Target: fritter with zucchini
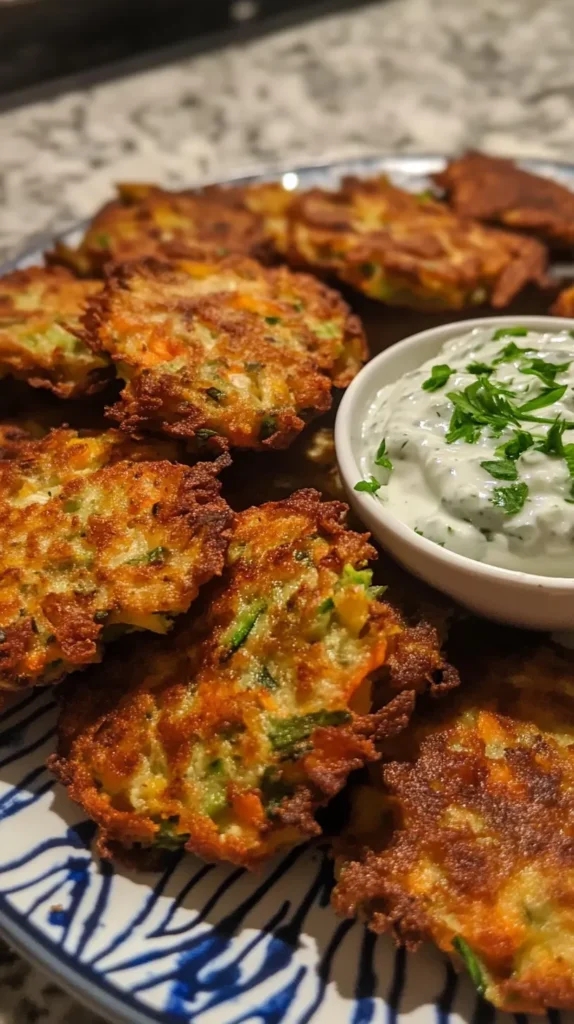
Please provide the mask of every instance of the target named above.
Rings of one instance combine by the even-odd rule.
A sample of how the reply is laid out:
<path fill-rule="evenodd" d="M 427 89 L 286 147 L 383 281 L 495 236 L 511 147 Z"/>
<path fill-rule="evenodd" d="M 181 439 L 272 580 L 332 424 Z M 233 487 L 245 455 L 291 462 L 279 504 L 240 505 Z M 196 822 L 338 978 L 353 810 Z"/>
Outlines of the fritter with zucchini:
<path fill-rule="evenodd" d="M 50 262 L 62 263 L 82 275 L 100 275 L 106 263 L 130 261 L 150 256 L 165 256 L 171 249 L 200 244 L 212 248 L 220 257 L 234 252 L 249 255 L 266 261 L 271 257 L 273 249 L 261 215 L 245 201 L 246 191 L 240 188 L 213 186 L 201 191 L 169 191 L 153 185 L 140 183 L 118 185 L 118 198 L 108 203 L 96 214 L 78 248 L 73 249 L 60 241 L 48 256 Z"/>
<path fill-rule="evenodd" d="M 99 292 L 102 283 L 89 280 L 78 280 L 63 268 L 30 267 L 15 271 L 0 279 L 0 377 L 11 375 L 25 380 L 33 386 L 49 389 L 61 398 L 72 398 L 92 393 L 103 388 L 112 373 L 109 359 L 102 353 L 95 353 L 82 339 L 81 319 L 87 300 Z"/>
<path fill-rule="evenodd" d="M 556 247 L 571 246 L 574 242 L 574 192 L 558 182 L 524 170 L 510 160 L 471 151 L 451 161 L 443 171 L 434 175 L 434 180 L 445 190 L 450 204 L 459 215 L 497 223 L 510 228 L 526 230 L 539 235 Z"/>
<path fill-rule="evenodd" d="M 346 505 L 321 502 L 318 492 L 305 489 L 284 500 L 249 509 L 238 515 L 222 579 L 212 586 L 202 615 L 185 620 L 169 643 L 159 642 L 83 680 L 72 701 L 64 700 L 59 727 L 59 751 L 50 764 L 71 795 L 100 827 L 99 850 L 110 857 L 120 847 L 185 848 L 210 861 L 223 860 L 253 868 L 280 847 L 294 845 L 320 832 L 314 813 L 343 787 L 350 771 L 378 757 L 375 743 L 405 727 L 417 692 L 431 686 L 435 691 L 456 684 L 456 675 L 442 660 L 435 631 L 423 625 L 409 630 L 389 605 L 380 601 L 381 588 L 373 586 L 368 561 L 376 556 L 366 537 L 345 529 Z M 379 711 L 369 713 L 374 699 Z"/>
<path fill-rule="evenodd" d="M 467 969 L 480 993 L 502 1010 L 541 1013 L 550 1007 L 574 1009 L 574 654 L 542 647 L 534 651 L 488 658 L 463 674 L 461 688 L 425 714 L 416 715 L 408 729 L 397 739 L 391 762 L 373 769 L 379 783 L 358 791 L 346 842 L 355 846 L 355 855 L 344 859 L 333 901 L 336 910 L 345 916 L 361 915 L 375 932 L 390 931 L 398 942 L 413 950 L 427 937 Z"/>
<path fill-rule="evenodd" d="M 86 314 L 86 337 L 96 352 L 110 355 L 126 385 L 111 414 L 127 430 L 160 430 L 173 436 L 192 438 L 199 444 L 216 437 L 237 448 L 286 448 L 311 418 L 330 408 L 332 384 L 345 387 L 357 372 L 367 353 L 362 327 L 339 295 L 308 275 L 294 274 L 285 267 L 268 269 L 248 258 L 233 256 L 217 262 L 201 250 L 172 264 L 149 260 L 116 268 Z"/>
<path fill-rule="evenodd" d="M 556 316 L 566 317 L 570 318 L 574 317 L 574 286 L 570 286 L 562 291 L 557 298 L 550 310 L 550 313 Z"/>
<path fill-rule="evenodd" d="M 123 632 L 139 629 L 162 633 L 169 629 L 175 616 L 187 610 L 202 584 L 221 572 L 232 518 L 228 505 L 220 498 L 216 464 L 200 464 L 192 468 L 166 461 L 153 445 L 139 443 L 114 430 L 98 436 L 80 436 L 76 431 L 59 429 L 40 440 L 17 441 L 0 466 L 0 689 L 13 690 L 30 685 L 54 683 L 72 670 L 100 660 L 104 643 Z"/>
<path fill-rule="evenodd" d="M 489 302 L 494 307 L 503 308 L 529 281 L 546 285 L 547 254 L 544 246 L 536 240 L 491 228 L 459 216 L 427 192 L 418 195 L 396 188 L 384 177 L 364 179 L 345 178 L 340 188 L 332 192 L 315 189 L 303 193 L 289 208 L 285 254 L 290 262 L 334 274 L 371 298 L 393 305 L 432 310 L 461 309 Z"/>

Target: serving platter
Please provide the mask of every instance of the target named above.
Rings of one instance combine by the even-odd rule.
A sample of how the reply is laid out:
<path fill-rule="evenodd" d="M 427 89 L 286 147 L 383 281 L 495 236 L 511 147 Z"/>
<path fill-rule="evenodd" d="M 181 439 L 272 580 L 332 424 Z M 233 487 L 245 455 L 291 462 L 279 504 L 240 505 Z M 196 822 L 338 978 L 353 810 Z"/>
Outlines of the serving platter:
<path fill-rule="evenodd" d="M 0 715 L 0 927 L 7 939 L 24 954 L 55 976 L 62 985 L 109 1020 L 134 1024 L 196 1022 L 200 1024 L 280 1024 L 359 1024 L 494 1021 L 497 1014 L 435 949 L 425 948 L 414 957 L 396 950 L 389 937 L 376 938 L 358 922 L 337 920 L 328 903 L 334 874 L 327 842 L 295 849 L 258 873 L 204 863 L 189 854 L 174 853 L 158 873 L 133 872 L 99 860 L 92 852 L 94 829 L 44 767 L 53 748 L 56 716 L 53 694 L 39 690 L 7 705 Z M 313 483 L 315 469 L 303 460 L 297 445 L 291 452 L 239 458 L 224 483 L 232 492 L 235 507 L 284 496 L 287 490 Z M 442 157 L 371 158 L 249 176 L 243 182 L 281 177 L 286 187 L 334 186 L 344 174 L 387 173 L 397 185 L 419 191 L 429 186 L 428 175 L 445 165 Z M 351 301 L 366 324 L 372 355 L 413 331 L 462 316 L 391 310 L 354 296 Z M 522 165 L 574 188 L 574 165 L 525 160 Z M 509 313 L 544 312 L 548 304 L 540 295 L 526 293 L 510 307 Z M 37 250 L 23 254 L 12 266 L 36 263 L 41 255 Z M 574 1014 L 551 1013 L 552 1024 L 574 1024 Z M 75 243 L 80 228 L 66 234 L 65 241 Z M 20 401 L 18 388 L 11 388 L 12 407 Z"/>

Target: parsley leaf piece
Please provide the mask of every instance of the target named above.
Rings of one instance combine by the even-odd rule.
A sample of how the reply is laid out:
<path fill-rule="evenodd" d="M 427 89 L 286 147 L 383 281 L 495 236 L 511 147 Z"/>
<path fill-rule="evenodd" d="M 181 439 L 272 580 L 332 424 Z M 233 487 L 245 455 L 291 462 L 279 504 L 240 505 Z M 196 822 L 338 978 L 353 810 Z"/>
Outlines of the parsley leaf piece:
<path fill-rule="evenodd" d="M 504 480 L 513 481 L 518 479 L 518 472 L 514 461 L 506 459 L 499 459 L 501 460 L 481 461 L 480 466 L 494 478 Z"/>
<path fill-rule="evenodd" d="M 560 385 L 555 387 L 550 387 L 544 388 L 542 392 L 536 397 L 518 407 L 516 411 L 519 416 L 523 413 L 528 413 L 547 406 L 552 405 L 561 400 L 567 389 L 567 385 Z"/>
<path fill-rule="evenodd" d="M 476 443 L 480 435 L 480 426 L 476 425 L 471 415 L 464 412 L 455 406 L 453 414 L 451 418 L 448 431 L 445 437 L 446 444 L 451 444 L 458 440 L 462 440 L 470 444 Z"/>
<path fill-rule="evenodd" d="M 516 515 L 523 508 L 529 493 L 527 484 L 522 482 L 517 484 L 512 484 L 507 487 L 502 487 L 494 488 L 493 493 L 492 502 L 494 505 L 503 509 L 505 515 L 510 516 Z"/>
<path fill-rule="evenodd" d="M 562 437 L 566 428 L 566 421 L 557 418 L 555 422 L 550 427 L 545 438 L 535 445 L 537 450 L 551 456 L 564 457 L 564 447 Z"/>
<path fill-rule="evenodd" d="M 378 480 L 372 476 L 368 477 L 370 478 L 359 481 L 354 487 L 354 491 L 366 492 L 374 495 L 381 487 L 381 485 Z"/>
<path fill-rule="evenodd" d="M 494 366 L 499 365 L 500 363 L 512 361 L 517 358 L 524 358 L 527 354 L 536 350 L 528 347 L 524 348 L 518 347 L 515 342 L 511 342 L 505 346 L 505 347 L 493 361 Z"/>
<path fill-rule="evenodd" d="M 512 327 L 503 327 L 496 330 L 493 335 L 492 340 L 498 340 L 506 336 L 519 337 L 525 336 L 529 333 L 527 327 L 518 326 Z"/>
<path fill-rule="evenodd" d="M 551 363 L 538 358 L 529 359 L 527 366 L 520 367 L 520 373 L 527 375 L 533 375 L 537 377 L 548 387 L 552 387 L 556 386 L 555 381 L 556 374 L 566 371 L 570 367 L 570 362 L 559 364 Z"/>
<path fill-rule="evenodd" d="M 446 364 L 437 364 L 431 368 L 431 376 L 421 384 L 422 389 L 426 391 L 435 391 L 445 386 L 451 375 L 456 371 Z"/>
<path fill-rule="evenodd" d="M 564 446 L 563 451 L 563 456 L 565 460 L 570 476 L 574 479 L 574 443 L 569 443 Z"/>
<path fill-rule="evenodd" d="M 511 439 L 498 446 L 495 450 L 494 455 L 500 458 L 515 460 L 519 458 L 522 453 L 532 447 L 536 441 L 530 432 L 519 430 L 515 430 Z"/>
<path fill-rule="evenodd" d="M 386 442 L 383 438 L 378 448 L 375 459 L 375 464 L 390 471 L 394 468 L 392 462 L 386 453 Z"/>
<path fill-rule="evenodd" d="M 468 373 L 474 374 L 479 376 L 490 375 L 494 371 L 494 367 L 485 363 L 477 361 L 469 364 L 465 368 Z"/>

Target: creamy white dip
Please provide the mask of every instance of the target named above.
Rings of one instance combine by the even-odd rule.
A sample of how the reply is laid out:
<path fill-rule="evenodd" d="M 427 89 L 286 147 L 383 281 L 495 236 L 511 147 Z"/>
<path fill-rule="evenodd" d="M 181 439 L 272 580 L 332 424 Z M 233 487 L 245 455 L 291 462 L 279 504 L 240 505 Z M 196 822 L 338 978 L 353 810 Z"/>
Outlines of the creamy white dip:
<path fill-rule="evenodd" d="M 458 336 L 446 344 L 439 355 L 394 383 L 381 389 L 366 414 L 362 435 L 361 468 L 364 480 L 357 489 L 368 489 L 391 513 L 421 535 L 450 550 L 493 565 L 535 574 L 574 577 L 574 339 L 569 331 L 541 333 L 518 327 L 505 329 L 480 328 Z"/>

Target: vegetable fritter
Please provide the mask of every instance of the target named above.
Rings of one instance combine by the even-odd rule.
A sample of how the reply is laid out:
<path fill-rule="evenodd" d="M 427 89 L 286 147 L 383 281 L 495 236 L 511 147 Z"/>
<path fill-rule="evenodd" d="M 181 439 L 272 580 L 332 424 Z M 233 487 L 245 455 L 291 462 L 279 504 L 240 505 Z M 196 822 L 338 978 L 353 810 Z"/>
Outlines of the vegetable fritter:
<path fill-rule="evenodd" d="M 100 290 L 101 285 L 98 281 L 78 280 L 63 268 L 32 267 L 15 271 L 0 279 L 0 377 L 10 375 L 24 379 L 33 386 L 47 388 L 63 399 L 92 393 L 101 389 L 112 374 L 109 360 L 102 354 L 94 353 L 82 339 L 80 319 L 88 299 Z"/>
<path fill-rule="evenodd" d="M 200 464 L 192 468 L 158 459 L 155 446 L 134 442 L 117 431 L 88 437 L 62 428 L 37 441 L 22 441 L 0 464 L 0 689 L 16 689 L 32 684 L 51 684 L 74 669 L 99 660 L 105 641 L 133 628 L 167 632 L 174 616 L 187 610 L 202 584 L 221 571 L 232 518 L 228 505 L 220 498 L 216 464 Z"/>
<path fill-rule="evenodd" d="M 347 917 L 359 912 L 376 932 L 392 931 L 397 941 L 414 950 L 422 939 L 430 938 L 460 964 L 465 963 L 480 993 L 504 1010 L 542 1013 L 547 1007 L 574 1008 L 574 654 L 543 647 L 532 653 L 491 658 L 467 678 L 463 671 L 461 689 L 424 716 L 418 715 L 397 742 L 393 761 L 372 769 L 385 783 L 358 792 L 348 837 L 363 853 L 344 863 L 333 899 L 335 909 Z"/>
<path fill-rule="evenodd" d="M 539 241 L 484 226 L 477 222 L 462 219 L 427 193 L 416 195 L 395 187 L 384 177 L 370 179 L 345 178 L 338 191 L 330 192 L 314 189 L 302 194 L 289 208 L 285 254 L 290 262 L 331 272 L 372 298 L 394 305 L 434 310 L 463 308 L 487 302 L 498 308 L 506 306 L 528 281 L 546 285 L 547 252 Z"/>
<path fill-rule="evenodd" d="M 574 317 L 574 285 L 571 286 L 563 290 L 558 296 L 550 311 L 553 315 L 567 317 L 571 318 Z"/>
<path fill-rule="evenodd" d="M 266 260 L 271 257 L 273 247 L 268 239 L 262 216 L 247 205 L 243 188 L 212 186 L 202 191 L 168 191 L 154 185 L 125 183 L 118 186 L 119 197 L 105 205 L 95 216 L 78 248 L 74 250 L 60 242 L 48 257 L 49 261 L 63 263 L 82 275 L 98 275 L 109 261 L 125 262 L 150 256 L 163 256 L 173 248 L 200 244 L 212 247 L 222 256 L 231 253 L 240 253 Z M 257 190 L 254 190 L 252 206 L 256 205 Z"/>
<path fill-rule="evenodd" d="M 108 856 L 122 846 L 184 847 L 209 860 L 225 860 L 252 867 L 282 846 L 297 844 L 320 832 L 313 813 L 341 789 L 350 771 L 377 757 L 375 742 L 400 730 L 410 718 L 416 692 L 430 686 L 436 690 L 456 684 L 456 675 L 442 660 L 435 631 L 425 626 L 407 629 L 389 605 L 379 602 L 380 588 L 373 587 L 367 561 L 376 556 L 366 537 L 345 529 L 346 505 L 321 502 L 318 492 L 305 489 L 282 501 L 250 509 L 238 515 L 222 580 L 213 586 L 201 616 L 187 619 L 169 643 L 157 642 L 128 661 L 91 675 L 71 702 L 64 702 L 59 729 L 59 751 L 50 764 L 71 795 L 100 826 L 99 850 Z M 371 690 L 376 680 L 378 712 L 370 715 Z"/>
<path fill-rule="evenodd" d="M 446 192 L 450 203 L 459 215 L 498 223 L 511 228 L 529 230 L 560 246 L 574 244 L 574 193 L 557 182 L 523 170 L 510 160 L 471 151 L 450 162 L 445 170 L 435 175 L 435 180 Z"/>
<path fill-rule="evenodd" d="M 331 382 L 340 387 L 349 383 L 365 358 L 366 348 L 361 326 L 339 295 L 311 277 L 280 268 L 266 269 L 249 258 L 233 256 L 215 263 L 200 250 L 191 258 L 167 264 L 151 260 L 116 267 L 101 294 L 94 299 L 86 316 L 86 337 L 95 349 L 109 353 L 127 384 L 111 414 L 126 429 L 155 429 L 201 442 L 216 435 L 234 446 L 259 449 L 287 447 L 309 419 L 331 407 Z"/>

